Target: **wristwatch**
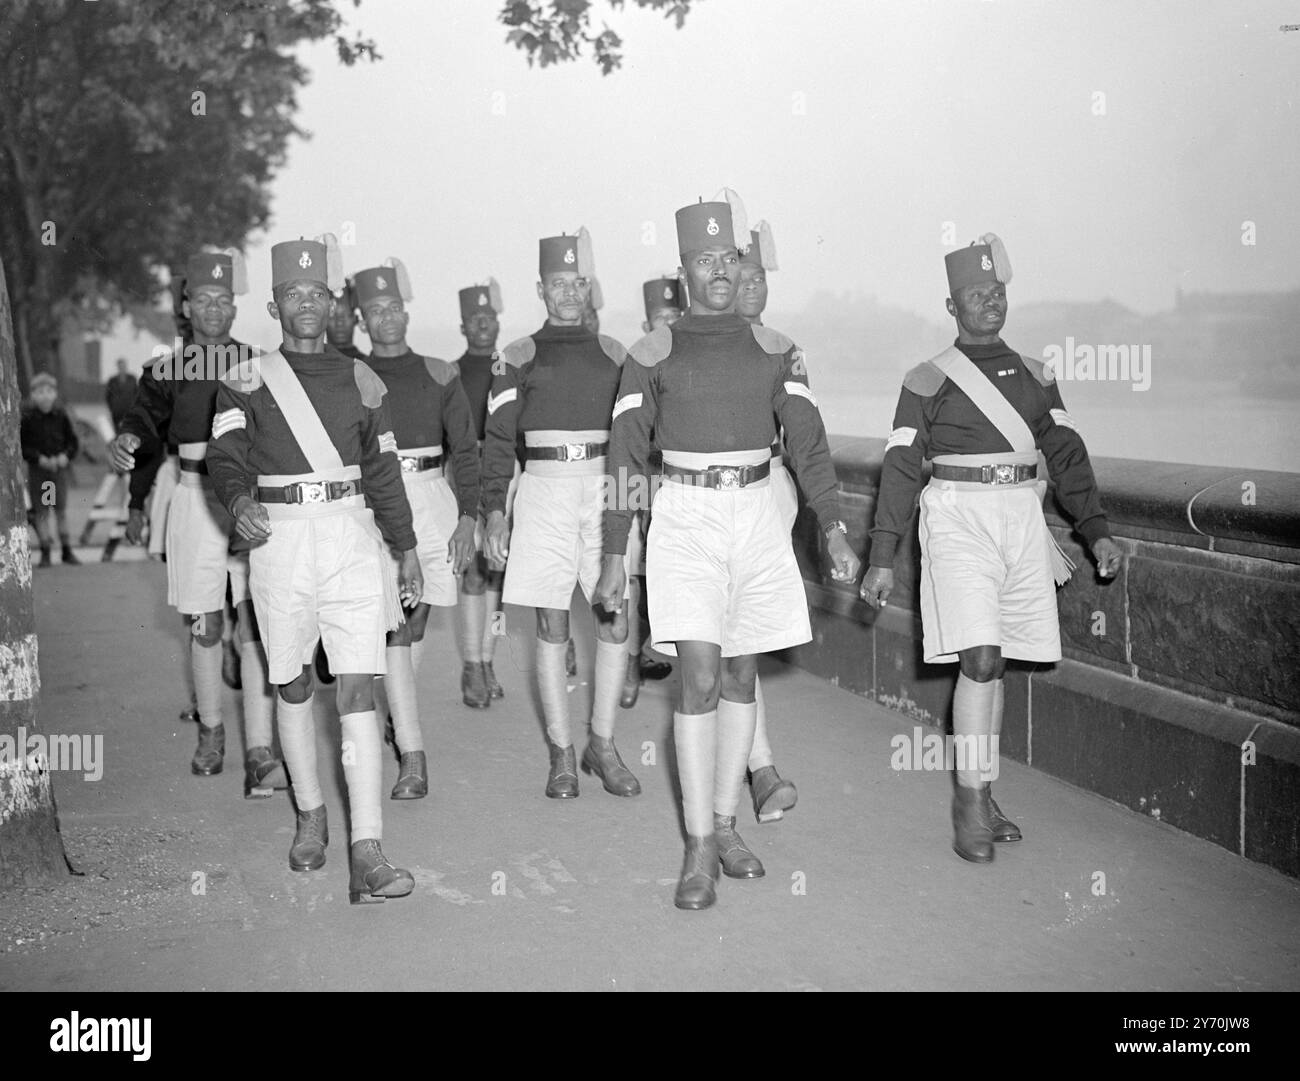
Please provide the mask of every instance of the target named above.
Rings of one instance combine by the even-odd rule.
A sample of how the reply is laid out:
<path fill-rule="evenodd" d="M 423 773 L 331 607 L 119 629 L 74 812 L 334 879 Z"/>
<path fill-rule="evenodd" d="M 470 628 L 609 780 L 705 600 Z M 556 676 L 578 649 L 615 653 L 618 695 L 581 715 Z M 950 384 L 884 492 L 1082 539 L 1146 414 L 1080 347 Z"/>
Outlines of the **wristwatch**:
<path fill-rule="evenodd" d="M 845 523 L 841 520 L 836 520 L 823 529 L 823 535 L 827 540 L 833 531 L 838 530 L 847 537 L 847 528 Z"/>

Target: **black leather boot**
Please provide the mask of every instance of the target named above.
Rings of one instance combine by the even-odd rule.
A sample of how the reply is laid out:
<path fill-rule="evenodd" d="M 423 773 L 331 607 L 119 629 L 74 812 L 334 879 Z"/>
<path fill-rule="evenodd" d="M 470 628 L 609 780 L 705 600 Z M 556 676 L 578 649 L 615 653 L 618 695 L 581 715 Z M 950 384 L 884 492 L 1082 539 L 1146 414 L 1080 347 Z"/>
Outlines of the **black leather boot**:
<path fill-rule="evenodd" d="M 222 773 L 225 744 L 224 726 L 220 723 L 212 727 L 199 724 L 198 743 L 191 764 L 192 771 L 195 775 L 208 776 Z"/>
<path fill-rule="evenodd" d="M 250 799 L 271 797 L 275 790 L 282 790 L 288 788 L 288 780 L 281 760 L 277 759 L 270 747 L 253 747 L 246 752 L 245 763 L 244 798 Z"/>
<path fill-rule="evenodd" d="M 617 796 L 630 797 L 641 794 L 641 787 L 637 779 L 624 764 L 612 739 L 606 739 L 593 733 L 583 756 L 581 765 L 584 772 L 600 777 L 605 791 Z"/>
<path fill-rule="evenodd" d="M 561 748 L 548 740 L 550 759 L 550 768 L 545 793 L 548 798 L 559 799 L 577 798 L 580 794 L 576 764 L 576 754 L 572 745 Z"/>
<path fill-rule="evenodd" d="M 953 850 L 962 858 L 972 862 L 983 863 L 991 862 L 994 858 L 993 836 L 989 815 L 987 783 L 974 789 L 957 783 L 954 787 L 952 814 L 954 830 Z"/>
<path fill-rule="evenodd" d="M 324 866 L 326 859 L 326 847 L 328 843 L 327 809 L 323 805 L 305 812 L 298 810 L 295 835 L 289 856 L 290 870 L 301 872 L 316 870 Z"/>
<path fill-rule="evenodd" d="M 782 819 L 784 812 L 794 808 L 797 802 L 797 791 L 793 783 L 780 777 L 772 765 L 753 772 L 750 777 L 750 785 L 755 815 L 759 823 L 765 823 Z"/>
<path fill-rule="evenodd" d="M 992 832 L 992 838 L 994 842 L 1011 842 L 1020 841 L 1023 836 L 1018 825 L 1006 818 L 991 795 L 991 784 L 987 790 L 988 795 L 989 815 Z"/>
<path fill-rule="evenodd" d="M 473 708 L 488 708 L 490 704 L 490 692 L 482 662 L 465 662 L 462 671 L 461 687 L 464 704 Z"/>
<path fill-rule="evenodd" d="M 351 844 L 351 873 L 349 891 L 349 899 L 352 904 L 382 902 L 389 898 L 403 897 L 411 893 L 414 887 L 414 878 L 408 870 L 393 866 L 383 854 L 378 839 L 364 839 Z"/>
<path fill-rule="evenodd" d="M 495 675 L 492 660 L 483 661 L 483 668 L 484 678 L 487 686 L 490 699 L 502 699 L 504 696 L 504 691 Z"/>
<path fill-rule="evenodd" d="M 710 907 L 716 902 L 716 884 L 718 864 L 717 846 L 713 836 L 699 837 L 688 835 L 683 866 L 673 902 L 678 909 L 698 910 Z"/>
<path fill-rule="evenodd" d="M 752 879 L 764 877 L 765 870 L 760 860 L 745 844 L 735 829 L 735 818 L 719 816 L 714 814 L 714 838 L 723 873 L 730 878 Z"/>
<path fill-rule="evenodd" d="M 424 751 L 402 753 L 401 762 L 398 779 L 389 797 L 394 800 L 420 799 L 428 795 L 427 759 Z"/>

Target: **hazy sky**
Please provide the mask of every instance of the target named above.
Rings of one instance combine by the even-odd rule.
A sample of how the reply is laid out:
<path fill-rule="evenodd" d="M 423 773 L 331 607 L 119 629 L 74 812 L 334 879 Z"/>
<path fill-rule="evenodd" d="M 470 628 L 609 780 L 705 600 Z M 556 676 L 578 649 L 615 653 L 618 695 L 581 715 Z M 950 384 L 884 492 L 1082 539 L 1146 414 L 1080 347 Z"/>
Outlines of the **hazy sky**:
<path fill-rule="evenodd" d="M 455 289 L 494 274 L 504 286 L 506 337 L 533 330 L 544 314 L 534 292 L 537 237 L 589 227 L 607 301 L 607 329 L 630 340 L 641 280 L 677 266 L 673 211 L 728 184 L 740 192 L 752 218 L 771 221 L 782 266 L 773 279 L 773 308 L 798 307 L 817 289 L 860 291 L 939 320 L 948 222 L 959 245 L 990 229 L 1004 236 L 1016 271 L 1012 301 L 1113 298 L 1143 312 L 1170 307 L 1175 287 L 1224 291 L 1277 290 L 1300 286 L 1300 33 L 1278 29 L 1300 20 L 1297 3 L 1006 2 L 868 3 L 857 0 L 700 0 L 680 32 L 656 14 L 596 6 L 625 40 L 625 68 L 605 78 L 589 59 L 541 71 L 505 42 L 495 1 L 366 0 L 348 19 L 377 41 L 383 60 L 348 69 L 324 45 L 303 54 L 315 77 L 300 96 L 298 122 L 313 137 L 293 143 L 288 164 L 274 184 L 273 229 L 249 248 L 253 296 L 244 299 L 235 334 L 253 342 L 277 337 L 262 304 L 269 288 L 269 241 L 355 227 L 355 246 L 344 250 L 349 272 L 397 254 L 412 270 L 412 343 L 426 351 L 459 354 Z M 1256 244 L 1242 244 L 1243 222 L 1254 222 Z"/>

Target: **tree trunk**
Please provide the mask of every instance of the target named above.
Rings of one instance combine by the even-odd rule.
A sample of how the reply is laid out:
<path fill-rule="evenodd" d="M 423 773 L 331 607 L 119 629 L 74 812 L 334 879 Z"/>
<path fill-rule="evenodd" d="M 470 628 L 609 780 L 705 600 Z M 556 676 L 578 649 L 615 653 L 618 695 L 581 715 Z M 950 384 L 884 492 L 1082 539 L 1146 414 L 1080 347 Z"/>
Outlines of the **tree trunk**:
<path fill-rule="evenodd" d="M 3 262 L 0 258 L 0 887 L 31 883 L 67 874 L 67 864 L 61 839 L 48 762 L 26 757 L 26 735 L 36 731 L 39 677 L 29 555 L 23 493 L 23 473 L 19 437 L 21 397 L 17 381 L 11 312 Z"/>

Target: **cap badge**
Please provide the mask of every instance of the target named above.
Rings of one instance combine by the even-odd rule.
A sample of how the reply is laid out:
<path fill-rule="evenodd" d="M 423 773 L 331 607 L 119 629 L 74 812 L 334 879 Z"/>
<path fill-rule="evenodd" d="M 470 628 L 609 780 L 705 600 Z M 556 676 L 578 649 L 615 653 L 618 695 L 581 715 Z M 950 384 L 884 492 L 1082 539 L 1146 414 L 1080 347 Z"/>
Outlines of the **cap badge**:
<path fill-rule="evenodd" d="M 383 290 L 387 288 L 387 283 L 385 278 L 381 275 L 377 275 L 375 279 L 376 289 Z"/>
<path fill-rule="evenodd" d="M 988 255 L 983 255 L 981 258 L 981 270 L 988 271 L 993 269 L 992 261 Z"/>
<path fill-rule="evenodd" d="M 303 251 L 299 260 L 298 261 L 298 265 L 302 268 L 309 268 L 312 264 L 312 259 L 307 251 Z"/>
<path fill-rule="evenodd" d="M 576 257 L 574 249 L 570 247 L 566 249 L 563 259 L 566 264 L 572 264 L 576 261 Z"/>
<path fill-rule="evenodd" d="M 488 299 L 486 294 L 480 293 L 478 297 L 477 304 L 480 306 L 484 306 L 488 303 Z"/>
<path fill-rule="evenodd" d="M 663 293 L 664 300 L 673 300 L 673 292 L 670 286 L 665 286 Z"/>
<path fill-rule="evenodd" d="M 213 266 L 211 275 L 213 279 L 221 279 L 223 275 L 222 268 L 219 264 Z"/>
<path fill-rule="evenodd" d="M 716 236 L 721 230 L 715 217 L 709 217 L 707 221 L 706 232 L 709 236 Z"/>

